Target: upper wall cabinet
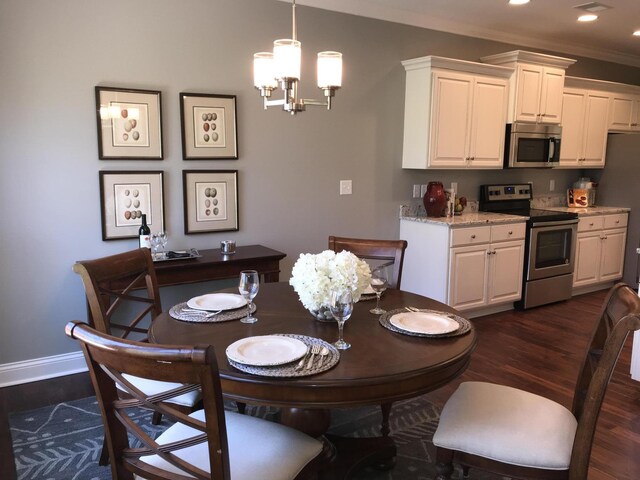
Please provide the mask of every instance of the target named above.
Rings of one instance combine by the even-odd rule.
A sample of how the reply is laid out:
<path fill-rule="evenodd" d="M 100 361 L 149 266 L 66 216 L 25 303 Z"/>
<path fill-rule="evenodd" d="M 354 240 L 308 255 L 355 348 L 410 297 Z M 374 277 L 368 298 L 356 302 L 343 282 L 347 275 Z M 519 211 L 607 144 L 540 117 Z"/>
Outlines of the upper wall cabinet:
<path fill-rule="evenodd" d="M 629 131 L 640 132 L 640 93 L 636 94 L 632 94 L 613 92 L 611 96 L 610 111 L 610 117 L 609 128 L 612 130 L 625 132 Z"/>
<path fill-rule="evenodd" d="M 562 119 L 562 135 L 559 168 L 602 168 L 605 164 L 605 158 L 608 128 L 609 93 L 583 88 L 575 88 L 565 87 L 564 92 Z"/>
<path fill-rule="evenodd" d="M 517 50 L 500 54 L 482 57 L 482 62 L 514 68 L 515 72 L 511 79 L 511 90 L 508 122 L 518 122 L 557 124 L 561 123 L 562 106 L 565 71 L 567 67 L 573 64 L 576 60 Z"/>
<path fill-rule="evenodd" d="M 509 89 L 508 81 L 513 69 L 432 56 L 402 61 L 406 71 L 406 79 L 403 158 L 403 168 L 434 169 L 468 169 L 502 168 Z"/>

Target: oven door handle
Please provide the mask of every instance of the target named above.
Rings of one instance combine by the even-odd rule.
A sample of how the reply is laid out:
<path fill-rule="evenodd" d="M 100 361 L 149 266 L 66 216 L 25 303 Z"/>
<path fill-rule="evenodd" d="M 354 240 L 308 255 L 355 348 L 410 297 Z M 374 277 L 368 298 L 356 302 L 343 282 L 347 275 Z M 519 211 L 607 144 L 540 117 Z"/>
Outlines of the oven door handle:
<path fill-rule="evenodd" d="M 533 222 L 530 227 L 539 227 L 556 226 L 569 225 L 576 224 L 580 221 L 577 219 L 573 219 L 575 220 L 567 220 L 551 221 Z"/>

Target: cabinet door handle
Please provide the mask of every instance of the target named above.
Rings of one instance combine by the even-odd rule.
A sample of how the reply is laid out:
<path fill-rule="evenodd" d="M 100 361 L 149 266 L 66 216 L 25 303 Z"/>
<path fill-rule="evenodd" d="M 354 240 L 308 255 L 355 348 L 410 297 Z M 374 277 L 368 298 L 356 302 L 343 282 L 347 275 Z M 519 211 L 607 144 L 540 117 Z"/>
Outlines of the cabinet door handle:
<path fill-rule="evenodd" d="M 472 161 L 475 160 L 475 157 L 470 157 L 471 162 Z"/>
<path fill-rule="evenodd" d="M 476 237 L 475 233 L 474 235 L 473 233 L 471 236 L 471 239 L 475 239 Z"/>
<path fill-rule="evenodd" d="M 508 235 L 512 235 L 514 233 L 512 231 L 508 231 Z"/>
<path fill-rule="evenodd" d="M 594 226 L 594 224 L 592 221 L 590 224 L 589 222 L 589 226 Z"/>
<path fill-rule="evenodd" d="M 615 223 L 618 224 L 621 222 L 618 220 L 617 219 Z"/>

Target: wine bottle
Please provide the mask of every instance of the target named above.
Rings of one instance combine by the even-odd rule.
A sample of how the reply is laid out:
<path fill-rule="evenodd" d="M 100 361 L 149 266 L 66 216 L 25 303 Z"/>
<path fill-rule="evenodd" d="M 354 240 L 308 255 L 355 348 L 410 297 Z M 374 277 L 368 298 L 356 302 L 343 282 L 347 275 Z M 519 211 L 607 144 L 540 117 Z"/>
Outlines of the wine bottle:
<path fill-rule="evenodd" d="M 146 214 L 142 214 L 142 223 L 139 229 L 139 244 L 140 248 L 151 248 L 150 235 L 151 232 L 146 220 Z"/>

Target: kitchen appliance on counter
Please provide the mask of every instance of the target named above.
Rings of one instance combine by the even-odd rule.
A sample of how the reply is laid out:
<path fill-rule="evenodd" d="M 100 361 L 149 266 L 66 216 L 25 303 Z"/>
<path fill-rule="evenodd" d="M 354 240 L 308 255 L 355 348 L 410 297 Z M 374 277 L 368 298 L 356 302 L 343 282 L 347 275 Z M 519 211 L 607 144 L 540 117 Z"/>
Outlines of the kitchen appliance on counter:
<path fill-rule="evenodd" d="M 517 168 L 530 167 L 547 168 L 559 165 L 562 127 L 558 125 L 542 124 L 515 123 L 506 125 L 504 167 L 509 168 Z"/>
<path fill-rule="evenodd" d="M 495 184 L 493 185 L 481 185 L 479 207 L 480 211 L 520 215 L 529 217 L 526 226 L 525 257 L 523 279 L 522 299 L 514 304 L 517 309 L 525 309 L 571 298 L 578 218 L 576 213 L 561 212 L 531 208 L 532 184 Z"/>

